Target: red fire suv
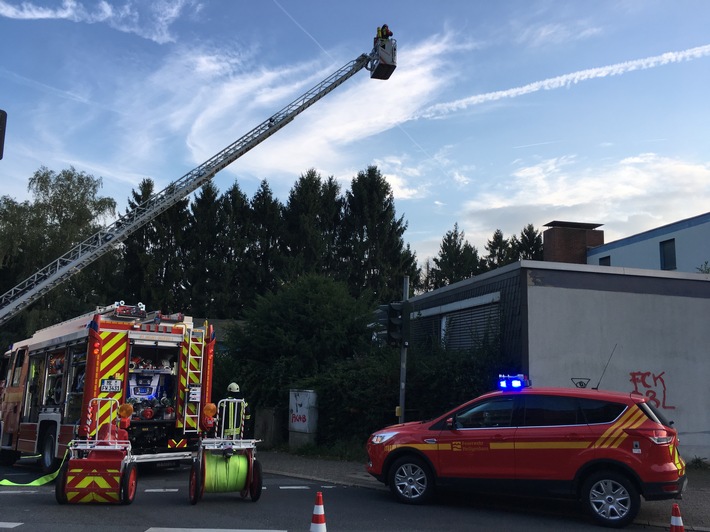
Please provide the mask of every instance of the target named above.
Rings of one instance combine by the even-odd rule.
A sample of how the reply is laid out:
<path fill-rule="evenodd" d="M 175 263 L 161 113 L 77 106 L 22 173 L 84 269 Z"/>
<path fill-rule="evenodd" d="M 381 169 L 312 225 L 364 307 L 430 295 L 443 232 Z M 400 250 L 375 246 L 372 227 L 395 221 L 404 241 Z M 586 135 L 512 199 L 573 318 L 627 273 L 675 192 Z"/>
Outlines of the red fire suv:
<path fill-rule="evenodd" d="M 368 472 L 388 486 L 399 501 L 419 505 L 429 499 L 437 486 L 458 486 L 494 492 L 512 492 L 580 499 L 598 524 L 611 527 L 622 527 L 632 522 L 639 510 L 641 494 L 647 500 L 679 498 L 686 484 L 685 464 L 679 454 L 677 432 L 659 411 L 641 395 L 574 388 L 531 388 L 523 376 L 500 378 L 502 390 L 483 395 L 431 421 L 405 423 L 388 427 L 372 434 L 368 440 Z"/>

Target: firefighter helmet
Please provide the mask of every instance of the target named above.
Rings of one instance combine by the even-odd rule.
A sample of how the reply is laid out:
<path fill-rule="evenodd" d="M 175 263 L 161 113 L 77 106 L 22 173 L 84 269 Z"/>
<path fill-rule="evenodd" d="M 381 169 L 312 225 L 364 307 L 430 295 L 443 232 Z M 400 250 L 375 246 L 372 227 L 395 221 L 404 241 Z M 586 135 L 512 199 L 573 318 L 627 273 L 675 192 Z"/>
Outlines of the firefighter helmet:
<path fill-rule="evenodd" d="M 239 385 L 237 383 L 233 382 L 229 384 L 228 388 L 228 392 L 230 392 L 235 393 L 240 391 Z"/>

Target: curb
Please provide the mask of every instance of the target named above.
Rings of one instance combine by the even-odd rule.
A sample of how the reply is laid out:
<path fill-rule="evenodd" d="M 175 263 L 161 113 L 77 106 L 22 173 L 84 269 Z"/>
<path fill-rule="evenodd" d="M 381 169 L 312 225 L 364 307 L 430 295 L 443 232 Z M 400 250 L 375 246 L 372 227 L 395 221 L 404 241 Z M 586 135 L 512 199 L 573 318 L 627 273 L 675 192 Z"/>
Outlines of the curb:
<path fill-rule="evenodd" d="M 287 471 L 280 470 L 276 468 L 263 467 L 263 472 L 276 475 L 313 481 L 324 482 L 351 487 L 359 487 L 367 489 L 383 490 L 387 491 L 387 488 L 376 480 L 353 478 L 350 479 L 342 477 L 336 480 L 325 476 L 303 474 Z"/>

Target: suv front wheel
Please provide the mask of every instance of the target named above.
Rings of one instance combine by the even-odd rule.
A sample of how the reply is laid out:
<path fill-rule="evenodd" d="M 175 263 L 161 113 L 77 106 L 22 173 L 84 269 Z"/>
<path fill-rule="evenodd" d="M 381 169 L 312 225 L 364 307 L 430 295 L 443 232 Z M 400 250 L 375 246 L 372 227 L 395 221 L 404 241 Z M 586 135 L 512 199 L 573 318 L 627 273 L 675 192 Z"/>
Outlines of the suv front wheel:
<path fill-rule="evenodd" d="M 420 458 L 413 456 L 404 456 L 396 460 L 390 469 L 389 476 L 389 483 L 390 489 L 396 498 L 401 502 L 408 504 L 423 504 L 433 495 L 434 487 L 434 479 L 427 465 Z"/>
<path fill-rule="evenodd" d="M 589 476 L 585 481 L 582 487 L 581 497 L 583 503 L 595 521 L 604 526 L 614 528 L 621 528 L 631 523 L 639 512 L 640 506 L 640 496 L 634 484 L 624 475 L 611 471 L 600 471 Z"/>

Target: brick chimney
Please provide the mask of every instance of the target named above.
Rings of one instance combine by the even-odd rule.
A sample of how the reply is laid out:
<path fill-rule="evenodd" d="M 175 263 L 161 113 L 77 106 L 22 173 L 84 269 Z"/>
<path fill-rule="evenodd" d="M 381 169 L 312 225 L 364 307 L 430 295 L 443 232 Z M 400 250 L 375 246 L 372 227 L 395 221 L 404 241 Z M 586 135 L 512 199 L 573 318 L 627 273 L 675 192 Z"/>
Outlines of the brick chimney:
<path fill-rule="evenodd" d="M 597 224 L 557 221 L 553 221 L 545 225 L 548 229 L 543 232 L 543 261 L 583 264 L 587 264 L 587 250 L 604 244 L 604 231 L 595 230 L 603 224 Z"/>

